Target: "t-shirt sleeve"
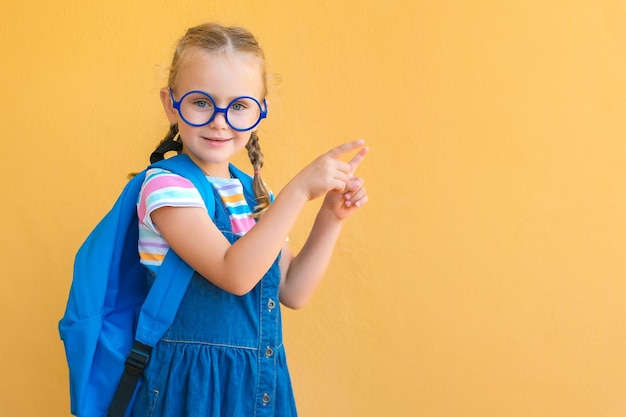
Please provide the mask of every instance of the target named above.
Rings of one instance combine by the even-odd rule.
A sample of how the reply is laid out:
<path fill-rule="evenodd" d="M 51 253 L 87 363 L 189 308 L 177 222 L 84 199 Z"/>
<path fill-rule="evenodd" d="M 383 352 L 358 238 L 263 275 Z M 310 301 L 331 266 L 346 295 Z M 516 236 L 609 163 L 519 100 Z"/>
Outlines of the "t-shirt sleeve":
<path fill-rule="evenodd" d="M 169 206 L 174 207 L 195 207 L 206 208 L 203 200 L 200 194 L 191 181 L 185 178 L 166 170 L 158 168 L 153 168 L 148 170 L 138 198 L 137 211 L 140 224 L 160 235 L 156 227 L 151 220 L 151 213 L 158 208 Z"/>

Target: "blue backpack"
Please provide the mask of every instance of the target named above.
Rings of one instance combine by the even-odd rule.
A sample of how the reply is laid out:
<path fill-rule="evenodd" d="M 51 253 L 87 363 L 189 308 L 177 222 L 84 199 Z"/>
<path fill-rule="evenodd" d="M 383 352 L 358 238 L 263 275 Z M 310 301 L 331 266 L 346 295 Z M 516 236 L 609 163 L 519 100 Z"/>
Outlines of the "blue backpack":
<path fill-rule="evenodd" d="M 71 413 L 78 417 L 122 417 L 130 410 L 144 369 L 148 362 L 151 351 L 173 321 L 194 272 L 173 250 L 168 251 L 151 288 L 147 284 L 147 269 L 140 264 L 138 250 L 138 221 L 136 210 L 138 195 L 146 174 L 145 170 L 129 181 L 113 207 L 90 234 L 80 248 L 75 258 L 73 279 L 65 313 L 59 324 L 59 331 L 65 347 L 70 379 Z M 201 194 L 211 218 L 215 216 L 216 204 L 222 204 L 201 169 L 183 154 L 150 165 L 168 170 L 190 180 Z M 231 165 L 231 173 L 241 181 L 247 198 L 253 194 L 251 177 Z"/>

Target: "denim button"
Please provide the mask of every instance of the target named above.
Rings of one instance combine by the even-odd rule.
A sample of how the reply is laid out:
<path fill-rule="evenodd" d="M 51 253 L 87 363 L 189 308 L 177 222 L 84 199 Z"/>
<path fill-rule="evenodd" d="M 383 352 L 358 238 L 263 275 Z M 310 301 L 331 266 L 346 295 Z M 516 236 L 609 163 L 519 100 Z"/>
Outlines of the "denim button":
<path fill-rule="evenodd" d="M 276 307 L 276 303 L 271 299 L 270 298 L 267 305 L 269 310 L 271 311 Z"/>
<path fill-rule="evenodd" d="M 262 401 L 263 405 L 267 405 L 270 401 L 271 400 L 270 396 L 266 393 L 265 392 L 262 398 Z"/>
<path fill-rule="evenodd" d="M 268 346 L 265 351 L 266 358 L 271 358 L 274 354 L 274 350 L 270 347 Z"/>

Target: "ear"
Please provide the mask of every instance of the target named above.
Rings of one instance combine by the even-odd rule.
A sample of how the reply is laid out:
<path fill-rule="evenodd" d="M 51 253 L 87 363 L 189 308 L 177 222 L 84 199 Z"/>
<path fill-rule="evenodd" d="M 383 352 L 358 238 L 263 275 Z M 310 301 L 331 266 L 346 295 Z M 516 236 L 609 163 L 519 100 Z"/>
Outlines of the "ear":
<path fill-rule="evenodd" d="M 160 90 L 160 98 L 167 118 L 170 123 L 174 124 L 179 122 L 178 117 L 178 112 L 174 109 L 173 104 L 171 97 L 169 88 L 165 87 Z"/>

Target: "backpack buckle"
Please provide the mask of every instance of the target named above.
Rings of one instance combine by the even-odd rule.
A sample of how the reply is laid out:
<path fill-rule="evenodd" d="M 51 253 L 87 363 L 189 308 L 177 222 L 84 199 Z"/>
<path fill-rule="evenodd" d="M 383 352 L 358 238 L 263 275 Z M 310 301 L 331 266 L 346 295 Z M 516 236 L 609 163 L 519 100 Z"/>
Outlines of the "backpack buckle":
<path fill-rule="evenodd" d="M 140 375 L 145 368 L 148 362 L 152 349 L 152 347 L 139 342 L 135 341 L 131 350 L 126 360 L 125 364 L 126 372 L 132 375 Z"/>

